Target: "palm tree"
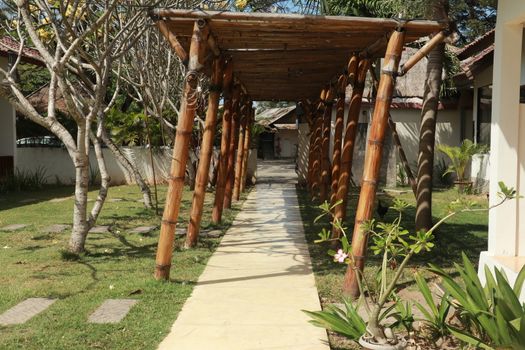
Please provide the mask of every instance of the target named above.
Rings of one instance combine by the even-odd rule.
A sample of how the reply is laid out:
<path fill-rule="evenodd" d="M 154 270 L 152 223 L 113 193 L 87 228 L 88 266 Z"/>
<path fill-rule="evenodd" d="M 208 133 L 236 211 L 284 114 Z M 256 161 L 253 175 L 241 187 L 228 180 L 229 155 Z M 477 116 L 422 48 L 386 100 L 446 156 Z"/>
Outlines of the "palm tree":
<path fill-rule="evenodd" d="M 416 198 L 416 230 L 429 230 L 432 226 L 432 200 L 433 178 L 435 135 L 438 110 L 440 88 L 442 83 L 442 76 L 445 51 L 445 44 L 443 43 L 434 48 L 428 56 L 428 60 L 421 118 L 418 159 L 417 183 Z M 434 0 L 431 9 L 432 12 L 431 17 L 436 20 L 442 20 L 447 18 L 448 10 L 448 0 Z"/>

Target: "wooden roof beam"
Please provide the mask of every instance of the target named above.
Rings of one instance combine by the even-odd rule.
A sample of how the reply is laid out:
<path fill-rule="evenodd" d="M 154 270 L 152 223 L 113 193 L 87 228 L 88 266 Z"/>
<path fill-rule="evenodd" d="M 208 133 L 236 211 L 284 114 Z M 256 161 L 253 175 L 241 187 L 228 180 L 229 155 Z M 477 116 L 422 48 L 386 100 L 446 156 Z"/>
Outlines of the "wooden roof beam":
<path fill-rule="evenodd" d="M 424 31 L 435 32 L 448 28 L 449 24 L 448 21 L 413 20 L 405 20 L 401 21 L 393 19 L 357 17 L 333 16 L 324 16 L 285 14 L 257 13 L 231 12 L 209 11 L 202 10 L 166 9 L 159 8 L 151 10 L 154 16 L 172 18 L 170 17 L 193 19 L 193 18 L 214 19 L 229 21 L 253 21 L 289 24 L 317 24 L 321 26 L 338 24 L 366 27 L 373 27 L 379 25 L 383 25 L 388 26 L 394 29 L 400 26 L 407 29 Z"/>

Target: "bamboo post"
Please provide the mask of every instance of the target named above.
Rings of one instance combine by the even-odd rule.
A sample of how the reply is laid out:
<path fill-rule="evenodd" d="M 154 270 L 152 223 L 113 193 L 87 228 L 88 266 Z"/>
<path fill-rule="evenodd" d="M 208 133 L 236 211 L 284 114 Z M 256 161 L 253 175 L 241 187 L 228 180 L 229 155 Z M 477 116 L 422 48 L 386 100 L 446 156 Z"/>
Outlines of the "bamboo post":
<path fill-rule="evenodd" d="M 409 164 L 405 153 L 401 143 L 399 135 L 396 129 L 396 123 L 392 119 L 391 115 L 389 113 L 388 120 L 389 127 L 392 133 L 394 143 L 395 143 L 398 152 L 399 158 L 407 175 L 407 178 L 410 185 L 415 196 L 417 197 L 417 185 L 416 181 Z"/>
<path fill-rule="evenodd" d="M 346 75 L 341 75 L 338 81 L 338 97 L 336 107 L 336 114 L 334 136 L 334 143 L 332 155 L 331 189 L 330 202 L 332 206 L 336 202 L 336 198 L 341 160 L 341 151 L 343 132 L 345 102 L 345 93 L 348 79 Z"/>
<path fill-rule="evenodd" d="M 450 33 L 448 29 L 441 31 L 435 35 L 422 47 L 415 53 L 403 64 L 399 70 L 398 76 L 402 76 L 406 74 L 409 70 L 423 58 L 427 56 L 437 45 L 443 42 Z"/>
<path fill-rule="evenodd" d="M 189 223 L 184 247 L 189 248 L 193 247 L 197 242 L 200 229 L 207 184 L 210 165 L 213 152 L 213 144 L 215 136 L 218 106 L 219 99 L 222 88 L 222 74 L 221 59 L 215 58 L 214 62 L 208 99 L 208 106 L 201 146 L 198 166 Z M 229 75 L 226 79 L 231 79 L 231 69 Z"/>
<path fill-rule="evenodd" d="M 315 119 L 311 110 L 308 115 L 308 121 L 310 137 L 309 139 L 308 158 L 307 185 L 308 190 L 311 191 L 313 179 L 314 152 L 314 149 L 316 137 L 316 130 Z"/>
<path fill-rule="evenodd" d="M 240 197 L 241 178 L 242 172 L 242 168 L 244 153 L 244 144 L 249 113 L 249 107 L 246 103 L 241 110 L 241 117 L 239 132 L 237 148 L 235 171 L 234 182 L 233 194 L 233 198 L 235 201 L 239 201 Z"/>
<path fill-rule="evenodd" d="M 317 107 L 315 114 L 315 121 L 314 119 L 315 131 L 314 144 L 313 151 L 312 176 L 310 192 L 311 192 L 311 197 L 314 198 L 318 196 L 320 188 L 321 162 L 322 135 L 323 125 L 324 103 L 327 91 L 324 88 L 321 93 L 320 100 Z"/>
<path fill-rule="evenodd" d="M 352 256 L 355 262 L 349 265 L 344 279 L 343 291 L 347 294 L 355 297 L 359 295 L 359 279 L 363 271 L 366 252 L 368 234 L 362 230 L 362 223 L 372 218 L 381 162 L 381 159 L 386 130 L 388 126 L 388 116 L 395 83 L 395 79 L 399 66 L 405 35 L 404 29 L 398 28 L 390 37 L 386 52 L 375 105 L 374 112 L 371 124 L 368 145 L 366 153 L 360 195 L 356 212 L 352 243 Z"/>
<path fill-rule="evenodd" d="M 227 79 L 233 68 L 231 59 L 226 65 L 224 81 L 223 80 L 224 107 L 222 119 L 222 128 L 221 143 L 219 163 L 219 167 L 217 176 L 214 206 L 212 212 L 212 222 L 215 224 L 219 224 L 222 219 L 223 206 L 226 180 L 227 180 L 227 171 L 229 155 L 229 149 L 231 129 L 232 125 L 233 99 L 238 98 L 234 95 L 239 93 L 239 89 L 235 89 L 232 97 L 232 80 Z"/>
<path fill-rule="evenodd" d="M 186 166 L 189 154 L 189 146 L 196 106 L 196 93 L 198 82 L 198 70 L 203 67 L 204 57 L 205 53 L 201 46 L 209 30 L 207 23 L 203 20 L 199 20 L 195 22 L 189 53 L 189 66 L 185 78 L 185 83 L 177 126 L 176 136 L 174 141 L 173 156 L 168 184 L 168 189 L 162 221 L 156 257 L 155 279 L 169 279 L 174 241 L 174 234 L 179 213 L 183 189 Z"/>
<path fill-rule="evenodd" d="M 331 169 L 329 147 L 330 149 L 331 121 L 332 117 L 333 97 L 333 93 L 332 88 L 328 89 L 325 101 L 325 109 L 323 115 L 322 143 L 321 148 L 321 176 L 320 183 L 321 181 L 320 192 L 320 202 L 323 203 L 328 199 L 328 195 L 330 186 L 330 181 Z"/>
<path fill-rule="evenodd" d="M 393 120 L 391 115 L 389 112 L 388 121 L 389 127 L 392 133 L 394 143 L 398 152 L 399 158 L 402 164 L 407 175 L 408 180 L 414 194 L 417 199 L 417 185 L 416 181 L 409 164 L 405 153 L 400 140 L 399 134 L 397 133 L 396 124 Z M 375 87 L 378 88 L 378 81 L 374 71 L 370 69 L 371 76 Z"/>
<path fill-rule="evenodd" d="M 230 131 L 230 141 L 228 155 L 228 163 L 226 180 L 224 196 L 223 201 L 223 208 L 231 208 L 231 204 L 233 192 L 234 181 L 235 171 L 234 173 L 235 161 L 236 149 L 238 140 L 238 136 L 240 124 L 240 107 L 241 103 L 240 89 L 240 85 L 236 86 L 236 88 L 239 89 L 239 93 L 234 96 L 238 98 L 233 100 L 233 106 L 232 127 Z"/>
<path fill-rule="evenodd" d="M 254 117 L 254 110 L 250 102 L 248 113 L 248 118 L 247 125 L 244 138 L 243 153 L 241 176 L 240 191 L 244 193 L 245 189 L 247 180 L 247 170 L 249 157 L 250 153 L 251 135 L 252 128 Z"/>
<path fill-rule="evenodd" d="M 341 168 L 338 181 L 337 193 L 335 202 L 340 202 L 335 208 L 333 217 L 341 222 L 345 221 L 348 199 L 348 193 L 351 177 L 351 172 L 353 157 L 355 142 L 356 138 L 363 93 L 365 85 L 366 77 L 370 63 L 370 59 L 361 59 L 354 68 L 355 81 L 353 86 L 345 130 L 344 137 L 344 141 L 341 157 Z M 335 226 L 333 229 L 333 238 L 339 238 L 341 233 Z"/>

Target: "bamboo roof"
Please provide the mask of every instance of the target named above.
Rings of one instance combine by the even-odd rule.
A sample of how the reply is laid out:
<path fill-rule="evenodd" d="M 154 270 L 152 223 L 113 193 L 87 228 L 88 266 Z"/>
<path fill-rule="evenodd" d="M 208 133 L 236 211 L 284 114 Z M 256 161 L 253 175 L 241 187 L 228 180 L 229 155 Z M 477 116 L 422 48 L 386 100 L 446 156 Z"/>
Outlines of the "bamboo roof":
<path fill-rule="evenodd" d="M 447 27 L 449 23 L 423 20 L 405 21 L 390 19 L 356 17 L 253 13 L 219 12 L 198 10 L 156 9 L 152 15 L 163 21 L 188 53 L 194 21 L 198 19 L 206 19 L 221 53 L 232 57 L 234 75 L 243 85 L 251 99 L 255 101 L 273 100 L 292 101 L 318 98 L 320 89 L 343 72 L 351 55 L 357 53 L 371 57 L 382 57 L 385 51 L 387 38 L 397 27 L 402 26 L 406 32 L 405 42 L 411 42 Z"/>

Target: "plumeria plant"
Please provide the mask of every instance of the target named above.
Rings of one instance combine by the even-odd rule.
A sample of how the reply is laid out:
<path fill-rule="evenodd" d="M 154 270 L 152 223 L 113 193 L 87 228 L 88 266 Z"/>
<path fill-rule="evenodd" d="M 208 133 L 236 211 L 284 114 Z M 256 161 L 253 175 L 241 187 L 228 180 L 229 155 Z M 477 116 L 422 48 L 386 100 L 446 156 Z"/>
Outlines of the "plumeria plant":
<path fill-rule="evenodd" d="M 412 257 L 423 252 L 428 252 L 434 248 L 434 234 L 438 227 L 455 215 L 466 212 L 486 211 L 501 205 L 506 201 L 517 197 L 516 191 L 500 182 L 499 202 L 488 208 L 476 208 L 476 203 L 461 197 L 450 204 L 448 214 L 441 219 L 429 230 L 412 233 L 405 229 L 401 225 L 403 214 L 409 206 L 404 200 L 394 199 L 391 208 L 397 212 L 397 217 L 390 223 L 378 222 L 371 220 L 363 223 L 363 228 L 372 242 L 370 249 L 374 254 L 382 257 L 379 275 L 379 287 L 377 291 L 373 292 L 364 276 L 360 276 L 359 286 L 361 294 L 359 302 L 363 302 L 364 308 L 369 316 L 365 328 L 359 327 L 355 329 L 350 338 L 355 341 L 359 340 L 362 345 L 371 343 L 403 348 L 405 343 L 393 334 L 392 329 L 395 323 L 385 324 L 390 315 L 399 322 L 403 309 L 409 306 L 398 306 L 402 301 L 395 295 L 395 288 L 405 268 Z M 334 330 L 333 323 L 337 324 L 339 328 L 345 328 L 341 325 L 356 318 L 362 319 L 357 313 L 357 307 L 353 307 L 345 300 L 346 310 L 338 310 L 333 307 L 326 310 L 313 312 L 306 311 L 310 316 L 314 325 Z M 332 219 L 332 226 L 341 233 L 340 238 L 331 238 L 331 232 L 323 228 L 316 243 L 321 243 L 331 241 L 340 241 L 340 247 L 337 251 L 329 249 L 328 254 L 332 256 L 335 262 L 348 264 L 354 267 L 354 261 L 351 244 L 347 237 L 347 230 L 338 219 Z M 331 207 L 325 203 L 318 207 L 323 212 L 315 219 L 317 223 L 322 217 L 331 216 Z M 368 298 L 363 297 L 368 294 Z"/>

